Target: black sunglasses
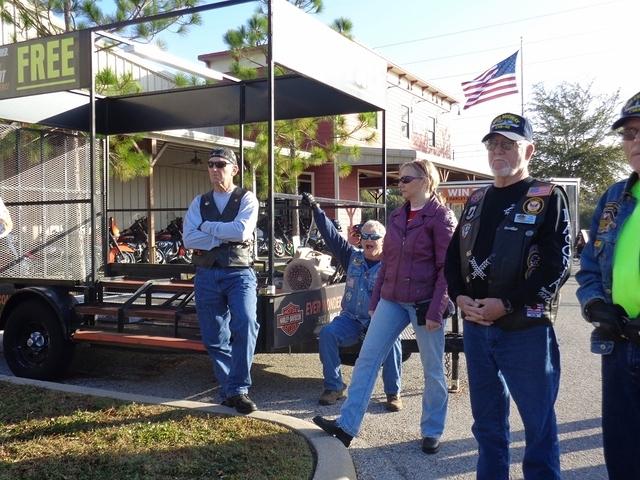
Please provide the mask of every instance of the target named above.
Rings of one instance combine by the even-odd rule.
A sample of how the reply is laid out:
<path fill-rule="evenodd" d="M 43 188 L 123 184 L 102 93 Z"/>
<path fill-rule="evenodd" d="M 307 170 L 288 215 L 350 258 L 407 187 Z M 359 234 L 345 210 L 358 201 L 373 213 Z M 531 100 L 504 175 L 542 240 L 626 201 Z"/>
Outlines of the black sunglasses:
<path fill-rule="evenodd" d="M 361 240 L 365 240 L 365 241 L 369 240 L 373 240 L 374 241 L 383 238 L 381 234 L 375 233 L 362 233 L 361 231 L 360 236 Z"/>
<path fill-rule="evenodd" d="M 211 168 L 216 167 L 217 169 L 221 169 L 225 168 L 228 165 L 230 165 L 230 163 L 225 161 L 208 161 L 208 167 Z"/>
<path fill-rule="evenodd" d="M 407 184 L 411 182 L 416 179 L 426 178 L 422 176 L 412 176 L 406 175 L 404 176 L 403 176 L 398 179 L 399 183 Z"/>

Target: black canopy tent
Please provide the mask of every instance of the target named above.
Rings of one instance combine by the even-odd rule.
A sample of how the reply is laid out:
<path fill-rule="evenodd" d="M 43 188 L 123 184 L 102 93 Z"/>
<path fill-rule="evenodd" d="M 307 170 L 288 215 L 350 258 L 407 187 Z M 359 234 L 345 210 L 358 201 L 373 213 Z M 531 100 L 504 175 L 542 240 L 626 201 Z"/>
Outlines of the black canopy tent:
<path fill-rule="evenodd" d="M 95 136 L 146 132 L 184 128 L 237 125 L 258 122 L 267 122 L 269 126 L 268 172 L 270 193 L 267 205 L 271 251 L 274 237 L 274 121 L 279 120 L 374 111 L 382 111 L 382 189 L 386 189 L 386 157 L 384 103 L 386 96 L 386 62 L 371 51 L 343 37 L 283 0 L 268 0 L 267 76 L 263 79 L 234 82 L 225 81 L 217 84 L 120 96 L 98 98 L 94 90 L 95 58 L 91 54 L 88 91 L 76 89 L 9 98 L 0 100 L 0 118 L 70 130 L 90 132 L 91 141 L 91 170 L 95 171 Z M 97 28 L 78 34 L 79 43 L 88 40 L 93 47 L 99 30 L 108 30 L 164 17 L 185 15 L 250 2 L 254 0 L 230 0 Z M 275 64 L 285 67 L 289 74 L 275 77 Z M 96 200 L 93 194 L 89 200 L 92 218 L 96 218 Z M 274 264 L 270 254 L 269 263 L 269 283 L 273 284 Z M 92 252 L 91 281 L 96 280 L 95 256 Z M 312 45 L 303 52 L 296 51 L 297 44 Z M 242 137 L 241 133 L 240 154 L 242 161 Z M 301 36 L 313 39 L 305 43 Z M 87 47 L 83 44 L 80 50 L 86 53 Z M 102 191 L 106 191 L 106 173 Z M 38 40 L 46 41 L 54 36 Z"/>
<path fill-rule="evenodd" d="M 230 84 L 220 84 L 100 98 L 95 99 L 95 115 L 96 134 L 111 135 L 177 129 L 183 129 L 265 122 L 269 120 L 268 93 L 269 84 L 265 78 Z M 281 120 L 346 114 L 377 110 L 377 107 L 315 80 L 298 74 L 292 74 L 275 78 L 275 120 Z M 15 110 L 21 112 L 8 119 L 70 130 L 91 132 L 91 107 L 88 92 L 76 91 L 63 96 L 48 94 L 13 99 Z M 59 103 L 61 112 L 50 116 L 40 117 L 40 109 L 33 110 L 39 103 L 52 101 Z M 86 104 L 65 110 L 71 95 L 86 98 Z M 4 113 L 3 104 L 13 100 L 0 101 L 0 116 Z"/>

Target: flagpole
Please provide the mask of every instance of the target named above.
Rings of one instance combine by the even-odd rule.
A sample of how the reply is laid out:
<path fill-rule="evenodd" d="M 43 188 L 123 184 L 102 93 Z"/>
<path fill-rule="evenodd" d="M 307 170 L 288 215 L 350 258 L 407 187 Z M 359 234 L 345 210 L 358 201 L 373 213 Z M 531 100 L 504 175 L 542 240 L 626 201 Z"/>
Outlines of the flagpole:
<path fill-rule="evenodd" d="M 521 35 L 520 40 L 520 51 L 521 63 L 520 67 L 521 73 L 521 114 L 524 118 L 524 85 L 523 66 L 524 62 L 523 51 L 523 38 Z"/>

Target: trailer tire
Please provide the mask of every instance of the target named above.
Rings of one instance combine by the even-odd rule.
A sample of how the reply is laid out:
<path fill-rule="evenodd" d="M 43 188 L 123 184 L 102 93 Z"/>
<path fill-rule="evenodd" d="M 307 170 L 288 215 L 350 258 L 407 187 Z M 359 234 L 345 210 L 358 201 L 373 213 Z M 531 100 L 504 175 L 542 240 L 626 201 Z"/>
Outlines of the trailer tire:
<path fill-rule="evenodd" d="M 57 378 L 63 375 L 67 369 L 73 357 L 74 345 L 66 336 L 60 320 L 53 310 L 41 302 L 32 300 L 28 303 L 22 303 L 18 305 L 9 313 L 5 327 L 3 342 L 4 353 L 8 366 L 16 376 L 43 380 Z"/>

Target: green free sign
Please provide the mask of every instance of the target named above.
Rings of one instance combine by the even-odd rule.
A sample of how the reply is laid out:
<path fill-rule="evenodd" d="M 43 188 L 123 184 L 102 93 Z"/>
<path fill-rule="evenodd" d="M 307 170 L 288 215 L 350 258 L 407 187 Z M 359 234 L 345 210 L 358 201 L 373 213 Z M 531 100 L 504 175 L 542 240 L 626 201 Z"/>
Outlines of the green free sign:
<path fill-rule="evenodd" d="M 85 88 L 90 86 L 90 57 L 89 32 L 80 31 L 61 35 L 36 39 L 0 47 L 0 98 L 9 98 L 79 88 Z"/>

